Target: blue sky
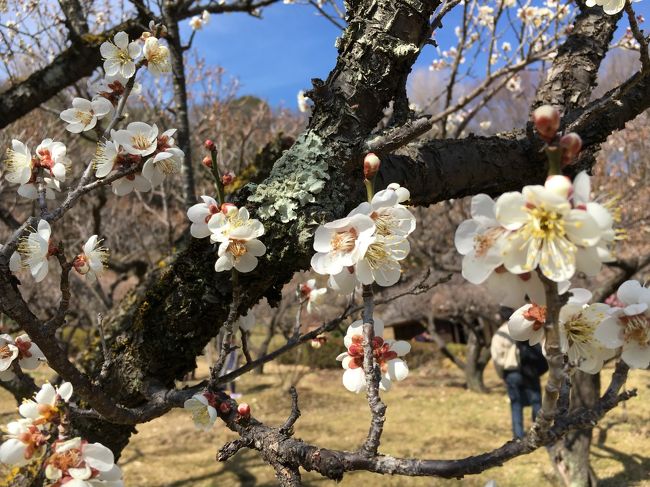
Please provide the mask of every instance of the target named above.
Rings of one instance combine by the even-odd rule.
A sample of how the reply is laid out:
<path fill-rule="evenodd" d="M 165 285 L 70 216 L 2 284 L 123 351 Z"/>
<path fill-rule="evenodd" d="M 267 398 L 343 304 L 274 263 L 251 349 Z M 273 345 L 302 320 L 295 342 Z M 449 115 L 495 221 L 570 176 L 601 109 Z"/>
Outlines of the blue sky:
<path fill-rule="evenodd" d="M 309 89 L 313 77 L 325 78 L 335 64 L 337 52 L 333 44 L 341 31 L 317 14 L 313 7 L 301 5 L 286 5 L 279 3 L 263 10 L 263 18 L 259 19 L 239 13 L 212 16 L 209 25 L 197 33 L 193 45 L 209 64 L 223 66 L 229 75 L 237 77 L 241 84 L 240 94 L 254 94 L 266 99 L 273 105 L 282 104 L 290 108 L 296 108 L 296 94 L 301 89 Z M 425 52 L 418 63 L 426 66 L 434 54 L 431 49 L 427 57 Z M 190 32 L 185 21 L 183 34 L 186 39 Z"/>
<path fill-rule="evenodd" d="M 241 85 L 240 94 L 253 94 L 268 100 L 273 106 L 283 105 L 290 108 L 296 108 L 296 95 L 299 90 L 310 88 L 312 77 L 325 78 L 335 63 L 337 54 L 334 43 L 340 31 L 325 19 L 317 15 L 313 7 L 302 5 L 286 5 L 279 3 L 264 9 L 262 20 L 240 13 L 213 15 L 209 25 L 197 33 L 193 44 L 210 65 L 219 65 L 225 68 L 228 74 L 239 79 Z M 461 14 L 457 8 L 446 20 L 444 28 L 435 34 L 442 47 L 451 45 L 455 18 Z M 433 47 L 427 46 L 416 63 L 416 67 L 426 68 L 436 55 Z M 635 11 L 648 17 L 649 11 L 647 2 L 635 3 Z M 184 21 L 183 32 L 185 38 L 189 37 L 190 29 Z M 622 30 L 628 25 L 624 19 L 620 24 Z"/>

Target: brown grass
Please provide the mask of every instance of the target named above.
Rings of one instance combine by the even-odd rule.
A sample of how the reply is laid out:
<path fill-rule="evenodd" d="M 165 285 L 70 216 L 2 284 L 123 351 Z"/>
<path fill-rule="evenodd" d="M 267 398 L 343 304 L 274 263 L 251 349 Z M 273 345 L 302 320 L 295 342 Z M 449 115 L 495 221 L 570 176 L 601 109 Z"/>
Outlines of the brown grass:
<path fill-rule="evenodd" d="M 498 446 L 509 439 L 510 431 L 509 407 L 503 386 L 490 367 L 486 381 L 491 390 L 490 394 L 477 394 L 464 389 L 462 375 L 455 369 L 434 365 L 413 371 L 411 376 L 383 397 L 389 409 L 380 451 L 397 456 L 432 458 L 453 458 L 482 452 Z M 223 465 L 215 461 L 216 450 L 235 435 L 218 424 L 210 434 L 194 430 L 188 414 L 177 409 L 164 417 L 138 427 L 139 431 L 125 451 L 120 463 L 124 470 L 127 485 L 134 487 L 179 487 L 254 486 L 276 485 L 272 470 L 253 451 L 243 451 Z M 592 452 L 593 465 L 604 487 L 650 485 L 650 402 L 650 375 L 644 371 L 634 371 L 627 386 L 639 388 L 639 396 L 610 414 L 595 431 L 595 446 Z M 308 373 L 298 384 L 300 407 L 304 416 L 296 424 L 296 436 L 323 447 L 352 450 L 361 443 L 367 430 L 369 414 L 364 396 L 347 393 L 340 384 L 341 372 L 331 370 Z M 282 424 L 288 412 L 290 401 L 280 381 L 287 376 L 287 365 L 280 368 L 271 366 L 265 376 L 245 376 L 237 384 L 256 417 L 271 425 Z M 552 469 L 546 452 L 542 450 L 514 460 L 504 466 L 463 480 L 461 485 L 482 486 L 491 478 L 500 486 L 555 486 Z M 397 486 L 443 486 L 460 484 L 459 480 L 418 479 L 384 476 L 366 473 L 350 473 L 340 485 Z M 16 413 L 11 400 L 3 391 L 0 395 L 0 411 L 5 422 Z M 335 485 L 316 474 L 304 473 L 305 485 Z M 199 379 L 207 373 L 203 362 L 198 371 Z M 611 370 L 603 374 L 605 382 Z"/>

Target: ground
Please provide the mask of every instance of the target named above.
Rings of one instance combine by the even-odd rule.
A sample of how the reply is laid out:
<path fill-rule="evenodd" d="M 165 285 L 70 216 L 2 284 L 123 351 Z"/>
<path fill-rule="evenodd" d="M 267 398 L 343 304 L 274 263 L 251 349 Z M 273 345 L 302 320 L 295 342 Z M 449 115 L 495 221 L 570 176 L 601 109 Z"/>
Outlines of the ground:
<path fill-rule="evenodd" d="M 480 394 L 465 390 L 461 372 L 442 362 L 432 362 L 413 371 L 409 377 L 383 396 L 389 412 L 379 450 L 390 455 L 426 458 L 453 458 L 477 453 L 497 447 L 510 438 L 509 408 L 504 388 L 490 366 L 486 378 L 491 393 Z M 161 418 L 138 427 L 139 431 L 125 451 L 120 463 L 125 473 L 126 485 L 130 487 L 166 487 L 267 486 L 276 485 L 272 469 L 262 462 L 256 453 L 244 450 L 224 465 L 215 461 L 217 448 L 236 436 L 218 424 L 209 434 L 195 430 L 188 414 L 178 409 Z M 244 394 L 241 400 L 250 403 L 254 417 L 271 425 L 280 425 L 287 417 L 290 401 L 286 389 L 294 376 L 304 374 L 297 385 L 302 416 L 296 426 L 296 436 L 319 446 L 341 449 L 353 449 L 361 443 L 367 431 L 369 414 L 364 395 L 351 394 L 341 386 L 341 370 L 300 371 L 294 366 L 269 366 L 266 375 L 248 375 L 237 382 L 238 391 Z M 593 465 L 604 487 L 650 486 L 650 374 L 646 371 L 633 371 L 627 387 L 636 387 L 640 393 L 624 408 L 618 408 L 606 417 L 594 435 L 596 445 L 592 452 Z M 452 485 L 482 486 L 493 478 L 499 487 L 514 486 L 554 486 L 553 472 L 544 449 L 478 475 L 459 480 L 414 479 L 365 473 L 347 474 L 340 485 L 403 486 L 447 486 Z M 0 412 L 4 423 L 15 415 L 15 404 L 5 391 L 0 391 Z M 305 485 L 336 485 L 316 474 L 304 473 Z M 198 380 L 206 375 L 208 366 L 202 360 L 197 375 Z M 604 383 L 612 372 L 609 368 L 603 374 Z"/>

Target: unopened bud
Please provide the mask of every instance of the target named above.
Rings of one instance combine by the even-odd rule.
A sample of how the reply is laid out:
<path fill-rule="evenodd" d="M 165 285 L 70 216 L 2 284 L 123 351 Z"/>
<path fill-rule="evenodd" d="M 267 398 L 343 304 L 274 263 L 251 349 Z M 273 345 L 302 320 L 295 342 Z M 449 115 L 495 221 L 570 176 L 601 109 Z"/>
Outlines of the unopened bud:
<path fill-rule="evenodd" d="M 235 204 L 229 203 L 225 203 L 221 206 L 221 210 L 224 215 L 229 216 L 233 216 L 238 210 L 238 209 Z"/>
<path fill-rule="evenodd" d="M 210 168 L 212 167 L 212 160 L 210 156 L 205 156 L 202 161 L 202 164 L 207 167 Z"/>
<path fill-rule="evenodd" d="M 248 418 L 250 415 L 251 408 L 250 407 L 247 403 L 241 403 L 240 405 L 239 403 L 237 410 L 240 416 Z"/>
<path fill-rule="evenodd" d="M 373 153 L 368 153 L 364 159 L 364 175 L 365 179 L 370 180 L 374 177 L 379 169 L 381 161 L 378 156 Z"/>
<path fill-rule="evenodd" d="M 572 184 L 571 180 L 567 177 L 562 175 L 553 175 L 548 177 L 545 183 L 545 187 L 546 189 L 563 198 L 568 198 L 572 190 Z"/>
<path fill-rule="evenodd" d="M 204 142 L 204 147 L 211 152 L 216 150 L 216 146 L 214 142 L 210 139 L 206 139 Z"/>
<path fill-rule="evenodd" d="M 532 115 L 533 123 L 541 138 L 548 142 L 552 141 L 555 136 L 556 135 L 560 125 L 560 112 L 555 108 L 549 105 L 544 105 L 537 108 Z"/>
<path fill-rule="evenodd" d="M 223 402 L 219 404 L 219 411 L 223 414 L 227 414 L 231 411 L 231 407 L 229 403 L 225 402 Z"/>
<path fill-rule="evenodd" d="M 73 262 L 73 266 L 76 272 L 82 275 L 88 274 L 90 267 L 84 254 L 79 254 L 74 258 Z"/>
<path fill-rule="evenodd" d="M 235 177 L 234 173 L 230 172 L 225 173 L 227 174 L 222 175 L 222 184 L 224 185 L 228 185 L 232 183 L 234 181 Z"/>
<path fill-rule="evenodd" d="M 569 165 L 576 158 L 580 151 L 582 147 L 582 141 L 579 135 L 573 132 L 563 135 L 560 140 L 559 145 L 562 150 L 562 157 L 561 161 L 564 166 Z"/>

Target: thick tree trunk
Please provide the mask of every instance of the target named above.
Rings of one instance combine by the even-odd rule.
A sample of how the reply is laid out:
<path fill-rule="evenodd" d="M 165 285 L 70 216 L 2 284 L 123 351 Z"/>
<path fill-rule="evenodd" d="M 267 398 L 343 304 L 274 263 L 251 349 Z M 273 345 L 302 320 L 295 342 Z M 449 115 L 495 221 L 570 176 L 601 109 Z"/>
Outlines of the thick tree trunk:
<path fill-rule="evenodd" d="M 565 486 L 570 487 L 594 487 L 598 484 L 595 473 L 591 467 L 589 456 L 593 429 L 586 429 L 569 433 L 563 440 L 556 444 L 549 450 L 556 472 Z M 600 394 L 600 374 L 592 375 L 577 371 L 573 377 L 571 395 L 571 410 L 582 407 L 591 407 L 598 401 Z"/>

